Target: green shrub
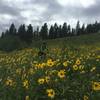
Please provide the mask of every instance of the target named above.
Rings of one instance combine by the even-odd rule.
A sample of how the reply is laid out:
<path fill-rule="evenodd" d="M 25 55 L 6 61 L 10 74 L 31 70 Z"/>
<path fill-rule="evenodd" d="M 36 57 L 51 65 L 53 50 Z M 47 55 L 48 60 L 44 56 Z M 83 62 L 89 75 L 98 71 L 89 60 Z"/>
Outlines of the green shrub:
<path fill-rule="evenodd" d="M 3 51 L 7 51 L 8 52 L 21 49 L 27 45 L 21 41 L 17 36 L 7 36 L 0 39 L 0 50 Z"/>

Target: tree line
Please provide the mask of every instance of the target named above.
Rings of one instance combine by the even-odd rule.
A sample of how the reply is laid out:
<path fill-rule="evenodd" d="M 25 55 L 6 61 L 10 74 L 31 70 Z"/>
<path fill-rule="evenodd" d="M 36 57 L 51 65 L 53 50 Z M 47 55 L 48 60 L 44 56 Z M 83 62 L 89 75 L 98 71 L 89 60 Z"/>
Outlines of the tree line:
<path fill-rule="evenodd" d="M 64 37 L 75 36 L 87 34 L 96 33 L 100 31 L 100 23 L 96 21 L 96 22 L 92 24 L 88 24 L 86 25 L 84 24 L 81 26 L 79 21 L 78 21 L 75 28 L 71 28 L 71 25 L 68 25 L 66 22 L 62 25 L 58 25 L 56 22 L 53 26 L 52 24 L 48 29 L 48 25 L 47 23 L 43 23 L 45 24 L 39 28 L 38 26 L 36 30 L 33 30 L 33 28 L 31 24 L 29 24 L 26 28 L 26 25 L 24 24 L 19 26 L 19 27 L 17 30 L 14 24 L 11 24 L 11 25 L 8 30 L 7 29 L 4 33 L 3 31 L 1 37 L 2 38 L 9 36 L 16 36 L 22 41 L 26 42 L 27 44 L 31 44 L 33 39 L 36 38 L 43 39 L 41 40 L 51 39 L 62 38 Z"/>

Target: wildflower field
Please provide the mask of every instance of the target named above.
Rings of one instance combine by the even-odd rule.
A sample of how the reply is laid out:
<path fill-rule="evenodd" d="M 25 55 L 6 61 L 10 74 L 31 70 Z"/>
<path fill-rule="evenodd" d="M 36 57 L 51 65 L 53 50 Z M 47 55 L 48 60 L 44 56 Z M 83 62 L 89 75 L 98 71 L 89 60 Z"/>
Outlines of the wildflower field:
<path fill-rule="evenodd" d="M 46 52 L 46 56 L 45 58 L 41 58 L 38 54 L 38 48 L 29 48 L 18 51 L 15 51 L 10 53 L 0 52 L 0 100 L 52 100 L 100 100 L 100 40 L 95 39 L 96 42 L 92 41 L 87 42 L 87 38 L 84 37 L 84 41 L 83 42 L 77 38 L 71 38 L 74 39 L 73 43 L 70 43 L 67 40 L 63 40 L 63 42 L 58 42 L 62 40 L 52 40 L 53 44 L 49 41 L 47 41 L 48 46 L 48 50 Z M 91 38 L 95 38 L 94 36 Z"/>

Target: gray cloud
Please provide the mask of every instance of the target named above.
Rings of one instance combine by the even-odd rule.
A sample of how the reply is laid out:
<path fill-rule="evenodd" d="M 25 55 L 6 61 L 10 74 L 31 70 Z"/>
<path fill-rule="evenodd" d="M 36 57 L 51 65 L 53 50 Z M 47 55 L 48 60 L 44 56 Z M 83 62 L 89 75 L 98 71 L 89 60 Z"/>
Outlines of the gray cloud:
<path fill-rule="evenodd" d="M 100 21 L 99 17 L 100 15 L 100 2 L 99 0 L 95 0 L 95 3 L 87 7 L 80 5 L 80 3 L 74 1 L 73 4 L 62 5 L 56 0 L 19 0 L 21 1 L 15 0 L 9 0 L 7 3 L 6 1 L 8 0 L 0 0 L 0 32 L 4 30 L 9 27 L 9 26 L 13 21 L 17 27 L 21 24 L 28 24 L 30 23 L 34 25 L 32 26 L 41 25 L 45 22 L 49 22 L 47 23 L 51 24 L 57 21 L 60 24 L 65 21 L 73 25 L 74 26 L 78 19 L 84 23 L 88 23 L 96 21 L 94 20 L 98 20 Z M 80 0 L 76 0 L 78 1 Z"/>
<path fill-rule="evenodd" d="M 84 9 L 84 14 L 91 17 L 92 16 L 94 17 L 98 17 L 100 14 L 100 1 L 98 0 L 97 0 L 95 5 L 88 7 L 90 8 Z"/>
<path fill-rule="evenodd" d="M 19 9 L 12 7 L 8 5 L 7 6 L 7 2 L 6 4 L 3 0 L 0 0 L 0 14 L 7 14 L 15 16 L 18 16 L 20 12 L 19 13 Z"/>

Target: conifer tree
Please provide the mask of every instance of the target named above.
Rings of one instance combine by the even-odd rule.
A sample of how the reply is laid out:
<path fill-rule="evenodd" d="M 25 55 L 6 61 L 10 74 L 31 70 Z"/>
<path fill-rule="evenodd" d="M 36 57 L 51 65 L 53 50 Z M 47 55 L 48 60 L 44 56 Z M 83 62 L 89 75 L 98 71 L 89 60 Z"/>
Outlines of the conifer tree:
<path fill-rule="evenodd" d="M 44 40 L 48 38 L 48 27 L 47 23 L 44 23 L 44 24 L 41 29 L 40 32 L 40 37 Z"/>

